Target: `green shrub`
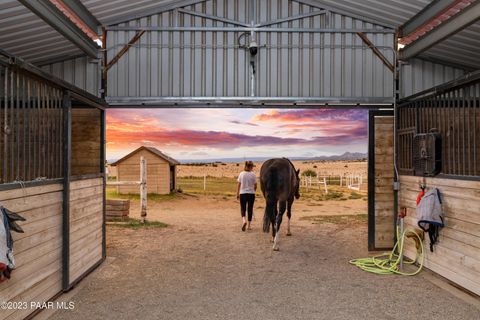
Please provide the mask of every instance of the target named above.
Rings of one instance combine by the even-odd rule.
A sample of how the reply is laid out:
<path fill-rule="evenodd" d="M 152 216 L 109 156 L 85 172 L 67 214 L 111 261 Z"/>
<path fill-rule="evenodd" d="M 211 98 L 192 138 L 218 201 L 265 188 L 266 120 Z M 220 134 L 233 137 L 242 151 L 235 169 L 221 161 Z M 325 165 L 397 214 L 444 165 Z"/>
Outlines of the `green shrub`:
<path fill-rule="evenodd" d="M 301 175 L 303 176 L 316 177 L 317 177 L 317 173 L 313 170 L 312 169 L 308 169 L 304 171 L 303 171 Z"/>
<path fill-rule="evenodd" d="M 350 196 L 349 195 L 349 199 L 358 199 L 362 198 L 362 195 L 355 192 L 352 192 Z"/>

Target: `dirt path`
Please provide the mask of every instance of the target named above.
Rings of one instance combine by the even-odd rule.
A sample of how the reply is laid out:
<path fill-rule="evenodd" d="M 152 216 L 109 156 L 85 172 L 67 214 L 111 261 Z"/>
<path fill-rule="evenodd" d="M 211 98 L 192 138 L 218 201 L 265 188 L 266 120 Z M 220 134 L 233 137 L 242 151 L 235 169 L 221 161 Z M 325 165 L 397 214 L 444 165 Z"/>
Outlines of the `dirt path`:
<path fill-rule="evenodd" d="M 170 224 L 169 228 L 136 230 L 108 226 L 108 261 L 98 270 L 86 279 L 84 285 L 73 298 L 76 306 L 74 310 L 57 312 L 52 319 L 273 319 L 417 319 L 421 317 L 432 319 L 478 319 L 479 310 L 429 282 L 422 275 L 415 277 L 378 276 L 365 273 L 348 264 L 349 259 L 366 256 L 367 231 L 365 223 L 353 222 L 343 225 L 329 224 L 315 224 L 300 217 L 322 214 L 366 213 L 366 202 L 362 200 L 338 201 L 325 201 L 321 207 L 313 207 L 303 203 L 295 205 L 291 237 L 281 237 L 280 252 L 271 251 L 270 237 L 260 232 L 261 202 L 257 206 L 257 217 L 251 232 L 241 232 L 237 203 L 232 199 L 193 197 L 151 205 L 149 216 Z"/>

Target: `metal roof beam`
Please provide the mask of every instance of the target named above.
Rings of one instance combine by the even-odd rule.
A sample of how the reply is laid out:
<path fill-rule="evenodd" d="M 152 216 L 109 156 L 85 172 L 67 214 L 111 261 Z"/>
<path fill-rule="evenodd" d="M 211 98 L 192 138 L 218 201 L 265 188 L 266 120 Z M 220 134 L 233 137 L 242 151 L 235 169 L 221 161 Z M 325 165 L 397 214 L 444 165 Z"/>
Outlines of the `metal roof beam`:
<path fill-rule="evenodd" d="M 402 59 L 410 59 L 420 54 L 436 44 L 457 33 L 480 19 L 480 1 L 476 1 L 458 13 L 436 27 L 431 31 L 427 33 L 404 48 L 400 53 Z"/>
<path fill-rule="evenodd" d="M 305 18 L 312 17 L 318 15 L 324 14 L 327 12 L 324 10 L 318 10 L 316 11 L 310 12 L 293 16 L 270 21 L 266 21 L 255 25 L 255 27 L 263 27 L 272 25 L 276 24 L 280 24 L 286 22 L 303 19 Z"/>
<path fill-rule="evenodd" d="M 98 48 L 94 41 L 88 37 L 85 33 L 48 0 L 18 0 L 22 4 L 43 20 L 54 28 L 58 32 L 88 55 L 93 58 L 97 57 Z"/>
<path fill-rule="evenodd" d="M 399 27 L 400 37 L 408 35 L 446 10 L 451 6 L 456 3 L 456 0 L 436 0 L 431 3 L 414 16 L 409 20 Z"/>
<path fill-rule="evenodd" d="M 395 32 L 390 29 L 347 29 L 343 28 L 339 29 L 325 28 L 306 28 L 294 27 L 290 28 L 264 27 L 186 27 L 154 26 L 127 26 L 123 27 L 114 26 L 106 27 L 106 31 L 140 31 L 138 30 L 152 31 L 199 32 L 267 32 L 274 33 L 278 32 L 299 33 L 353 33 L 362 32 L 372 34 L 391 34 Z"/>
<path fill-rule="evenodd" d="M 110 108 L 133 108 L 137 107 L 146 108 L 180 108 L 184 107 L 199 108 L 236 108 L 240 107 L 253 108 L 266 108 L 270 107 L 281 108 L 316 108 L 320 107 L 339 108 L 364 108 L 368 109 L 389 108 L 393 105 L 393 97 L 225 97 L 220 97 L 107 97 L 106 100 Z"/>
<path fill-rule="evenodd" d="M 183 0 L 181 1 L 177 0 L 173 0 L 155 8 L 148 8 L 148 9 L 124 15 L 108 20 L 104 21 L 104 24 L 108 26 L 114 25 L 125 22 L 157 14 L 167 11 L 195 4 L 204 2 L 207 0 Z"/>
<path fill-rule="evenodd" d="M 248 27 L 249 25 L 245 23 L 238 21 L 224 18 L 207 14 L 197 12 L 185 9 L 178 9 L 178 12 L 181 13 L 187 14 L 204 18 L 215 21 L 224 22 L 224 23 L 231 24 L 239 26 Z"/>
<path fill-rule="evenodd" d="M 98 34 L 98 29 L 101 24 L 95 16 L 82 4 L 80 0 L 63 0 L 63 3 L 67 6 L 86 24 L 90 29 Z"/>

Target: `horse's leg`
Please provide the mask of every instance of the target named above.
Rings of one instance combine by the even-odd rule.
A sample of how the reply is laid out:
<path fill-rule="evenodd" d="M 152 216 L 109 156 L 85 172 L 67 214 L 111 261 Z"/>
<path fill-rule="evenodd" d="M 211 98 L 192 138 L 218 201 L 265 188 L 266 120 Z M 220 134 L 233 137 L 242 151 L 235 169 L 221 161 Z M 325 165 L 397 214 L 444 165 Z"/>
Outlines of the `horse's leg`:
<path fill-rule="evenodd" d="M 275 214 L 271 218 L 270 222 L 272 226 L 272 242 L 274 242 L 277 232 L 275 220 L 278 213 L 277 210 L 277 203 L 276 201 L 273 207 L 274 213 Z"/>
<path fill-rule="evenodd" d="M 292 235 L 290 229 L 291 211 L 292 205 L 294 200 L 293 197 L 292 198 L 288 200 L 287 207 L 287 215 L 288 219 L 287 224 L 287 236 L 291 236 Z"/>
<path fill-rule="evenodd" d="M 273 250 L 278 251 L 279 249 L 279 237 L 280 233 L 279 232 L 282 221 L 283 215 L 285 213 L 287 205 L 286 201 L 281 201 L 279 204 L 279 211 L 276 218 L 276 235 L 274 239 L 274 243 Z"/>

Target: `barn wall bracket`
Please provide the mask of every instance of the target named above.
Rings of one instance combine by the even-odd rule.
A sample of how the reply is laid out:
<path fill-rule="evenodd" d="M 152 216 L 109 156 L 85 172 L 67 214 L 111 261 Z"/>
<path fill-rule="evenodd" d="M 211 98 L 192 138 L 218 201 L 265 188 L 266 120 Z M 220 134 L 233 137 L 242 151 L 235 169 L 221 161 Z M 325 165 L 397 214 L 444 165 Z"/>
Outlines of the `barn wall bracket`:
<path fill-rule="evenodd" d="M 121 57 L 129 50 L 131 46 L 137 42 L 145 32 L 145 30 L 141 30 L 136 33 L 134 37 L 133 36 L 126 45 L 113 57 L 111 61 L 106 64 L 104 72 L 108 72 L 109 69 L 118 62 Z"/>
<path fill-rule="evenodd" d="M 357 34 L 362 40 L 373 52 L 384 64 L 392 73 L 395 69 L 394 66 L 382 53 L 368 38 L 363 32 L 357 32 Z"/>

